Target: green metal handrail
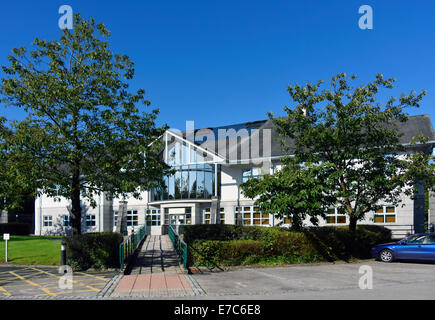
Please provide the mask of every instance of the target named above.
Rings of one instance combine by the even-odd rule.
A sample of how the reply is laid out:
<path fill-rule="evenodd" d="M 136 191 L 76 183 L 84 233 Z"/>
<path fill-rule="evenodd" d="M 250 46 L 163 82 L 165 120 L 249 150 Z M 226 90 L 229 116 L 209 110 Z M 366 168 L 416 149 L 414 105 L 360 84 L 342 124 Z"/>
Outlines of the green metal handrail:
<path fill-rule="evenodd" d="M 175 250 L 179 256 L 183 264 L 184 269 L 188 269 L 188 247 L 186 243 L 182 240 L 178 234 L 177 234 L 172 225 L 169 225 L 168 232 L 169 237 L 172 243 Z"/>
<path fill-rule="evenodd" d="M 120 270 L 124 270 L 125 265 L 128 260 L 130 257 L 138 247 L 141 242 L 145 236 L 146 232 L 145 231 L 145 225 L 142 225 L 135 233 L 134 231 L 127 237 L 124 240 L 119 246 L 119 250 Z"/>

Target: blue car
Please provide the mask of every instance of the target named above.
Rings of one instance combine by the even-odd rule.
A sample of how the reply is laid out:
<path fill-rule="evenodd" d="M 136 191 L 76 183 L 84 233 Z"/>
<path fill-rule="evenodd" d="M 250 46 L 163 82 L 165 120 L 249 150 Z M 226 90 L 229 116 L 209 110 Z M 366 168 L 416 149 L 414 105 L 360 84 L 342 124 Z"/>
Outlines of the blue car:
<path fill-rule="evenodd" d="M 372 248 L 372 257 L 384 262 L 391 262 L 397 260 L 416 260 L 435 261 L 435 233 L 421 233 L 419 234 L 415 234 L 408 237 L 397 242 L 378 245 Z"/>

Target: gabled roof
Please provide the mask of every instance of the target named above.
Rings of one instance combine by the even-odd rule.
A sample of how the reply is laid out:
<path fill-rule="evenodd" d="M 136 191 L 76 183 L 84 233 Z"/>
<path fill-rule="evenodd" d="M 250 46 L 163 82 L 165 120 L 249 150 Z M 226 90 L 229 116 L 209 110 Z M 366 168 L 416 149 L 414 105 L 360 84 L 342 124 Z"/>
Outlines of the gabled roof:
<path fill-rule="evenodd" d="M 188 141 L 201 149 L 226 160 L 227 163 L 251 161 L 255 158 L 279 158 L 287 154 L 282 149 L 280 141 L 284 140 L 286 146 L 290 148 L 290 154 L 294 147 L 294 141 L 289 138 L 284 138 L 279 135 L 272 119 L 242 123 L 218 127 L 197 129 L 192 132 L 183 132 L 176 135 L 181 139 Z M 435 144 L 435 133 L 429 115 L 425 114 L 423 115 L 409 116 L 407 121 L 398 125 L 398 129 L 401 134 L 400 142 L 405 145 L 410 143 L 414 137 L 421 133 L 428 138 L 428 144 Z M 199 140 L 197 136 L 202 137 L 206 136 L 206 139 Z M 248 154 L 248 158 L 244 157 L 246 151 Z M 265 139 L 272 142 L 270 143 L 265 142 Z M 228 134 L 221 135 L 219 132 Z M 195 133 L 195 142 L 193 137 Z M 253 148 L 254 144 L 256 148 Z"/>

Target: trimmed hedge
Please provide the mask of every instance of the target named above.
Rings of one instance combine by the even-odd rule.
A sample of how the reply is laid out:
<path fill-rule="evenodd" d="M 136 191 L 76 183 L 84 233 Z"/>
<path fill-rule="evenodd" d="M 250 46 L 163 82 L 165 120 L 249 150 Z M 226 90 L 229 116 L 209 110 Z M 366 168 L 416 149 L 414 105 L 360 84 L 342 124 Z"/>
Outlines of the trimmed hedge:
<path fill-rule="evenodd" d="M 123 237 L 118 233 L 107 232 L 103 233 L 87 233 L 80 235 L 65 237 L 67 260 L 67 264 L 75 270 L 86 270 L 90 268 L 100 269 L 115 268 L 119 268 L 119 245 L 123 242 Z"/>
<path fill-rule="evenodd" d="M 8 233 L 12 235 L 29 235 L 31 232 L 31 225 L 24 223 L 3 223 L 1 224 L 0 225 L 0 234 Z"/>
<path fill-rule="evenodd" d="M 295 232 L 287 229 L 274 227 L 267 228 L 263 227 L 224 225 L 193 225 L 184 227 L 184 240 L 194 248 L 190 252 L 190 263 L 198 265 L 209 265 L 216 264 L 231 265 L 252 264 L 262 262 L 290 263 L 347 260 L 354 258 L 371 258 L 370 251 L 373 246 L 377 244 L 391 241 L 391 231 L 383 227 L 370 225 L 358 225 L 354 241 L 352 241 L 351 235 L 347 227 L 318 227 L 308 228 L 301 232 Z"/>

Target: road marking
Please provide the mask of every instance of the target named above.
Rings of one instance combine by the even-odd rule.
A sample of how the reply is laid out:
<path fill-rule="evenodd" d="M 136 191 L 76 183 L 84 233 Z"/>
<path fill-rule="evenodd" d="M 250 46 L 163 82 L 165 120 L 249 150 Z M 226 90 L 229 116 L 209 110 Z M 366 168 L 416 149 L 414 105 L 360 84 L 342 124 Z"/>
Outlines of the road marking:
<path fill-rule="evenodd" d="M 106 282 L 110 280 L 110 279 L 105 278 L 89 274 L 88 274 L 81 272 L 75 272 L 76 274 L 80 274 L 84 275 L 88 277 L 92 277 Z"/>
<path fill-rule="evenodd" d="M 43 291 L 47 294 L 50 295 L 54 296 L 56 295 L 49 290 L 34 282 L 26 279 L 23 277 L 12 271 L 8 272 L 13 275 L 19 279 L 24 281 L 32 286 L 33 286 L 37 287 Z"/>
<path fill-rule="evenodd" d="M 11 296 L 11 292 L 10 294 L 6 289 L 1 286 L 0 287 L 0 292 L 4 293 L 4 295 L 9 296 Z"/>

